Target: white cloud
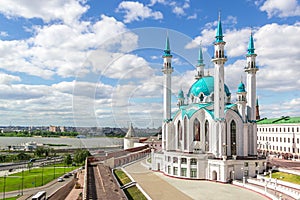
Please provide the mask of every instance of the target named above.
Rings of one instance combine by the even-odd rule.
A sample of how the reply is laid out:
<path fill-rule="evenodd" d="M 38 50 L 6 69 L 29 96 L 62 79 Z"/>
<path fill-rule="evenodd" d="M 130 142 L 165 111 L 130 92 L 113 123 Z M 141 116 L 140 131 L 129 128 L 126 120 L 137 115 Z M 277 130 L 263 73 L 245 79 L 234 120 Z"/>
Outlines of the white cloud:
<path fill-rule="evenodd" d="M 9 74 L 0 73 L 0 84 L 3 84 L 8 85 L 15 82 L 20 82 L 21 80 L 22 79 L 18 76 L 9 75 Z"/>
<path fill-rule="evenodd" d="M 254 39 L 256 39 L 255 45 L 256 49 L 258 64 L 260 66 L 262 66 L 259 73 L 260 78 L 259 82 L 259 87 L 275 91 L 291 91 L 298 90 L 300 86 L 300 80 L 299 82 L 300 73 L 297 66 L 300 66 L 300 48 L 299 50 L 300 42 L 298 38 L 300 31 L 300 26 L 296 25 L 287 25 L 269 24 L 260 28 L 254 35 Z"/>
<path fill-rule="evenodd" d="M 174 13 L 179 16 L 181 16 L 185 15 L 185 11 L 184 11 L 183 7 L 175 6 L 172 11 Z"/>
<path fill-rule="evenodd" d="M 280 106 L 278 106 L 278 103 L 274 103 L 268 102 L 267 104 L 261 105 L 260 106 L 261 116 L 266 116 L 269 118 L 277 118 L 280 116 L 292 116 L 290 117 L 300 116 L 300 98 L 295 98 L 291 99 L 287 99 L 280 102 Z"/>
<path fill-rule="evenodd" d="M 8 35 L 8 33 L 4 31 L 1 31 L 0 34 L 0 36 L 5 37 L 9 36 Z"/>
<path fill-rule="evenodd" d="M 49 22 L 55 20 L 61 20 L 67 24 L 71 24 L 75 22 L 79 19 L 81 15 L 87 11 L 89 7 L 86 5 L 84 0 L 63 0 L 65 1 L 57 0 L 46 1 L 34 0 L 16 0 L 12 1 L 8 0 L 2 0 L 0 3 L 0 12 L 4 14 L 7 18 L 14 17 L 35 18 L 39 18 L 45 21 L 45 22 Z"/>
<path fill-rule="evenodd" d="M 187 19 L 197 19 L 197 14 L 195 12 L 194 14 L 187 17 Z"/>
<path fill-rule="evenodd" d="M 262 6 L 260 8 L 261 11 L 263 11 L 267 12 L 269 18 L 274 17 L 272 16 L 277 16 L 282 18 L 287 17 L 296 16 L 300 16 L 300 6 L 297 1 L 298 0 L 266 0 Z"/>
<path fill-rule="evenodd" d="M 161 19 L 163 18 L 163 14 L 162 13 L 158 11 L 154 11 L 148 7 L 142 4 L 142 3 L 130 1 L 124 1 L 120 3 L 117 9 L 117 12 L 123 12 L 125 13 L 124 20 L 125 23 L 129 23 L 133 21 L 140 21 L 146 19 L 146 18 Z"/>

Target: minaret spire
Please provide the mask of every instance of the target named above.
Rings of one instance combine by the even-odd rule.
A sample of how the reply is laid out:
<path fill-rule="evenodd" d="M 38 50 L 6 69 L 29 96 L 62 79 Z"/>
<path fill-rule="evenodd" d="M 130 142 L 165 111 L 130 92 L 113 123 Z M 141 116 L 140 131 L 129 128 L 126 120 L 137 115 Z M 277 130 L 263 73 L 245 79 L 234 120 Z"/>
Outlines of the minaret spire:
<path fill-rule="evenodd" d="M 256 65 L 256 56 L 254 47 L 253 34 L 251 30 L 251 32 L 250 37 L 248 45 L 248 48 L 246 56 L 247 60 L 247 65 L 245 69 L 245 72 L 247 72 L 247 98 L 248 102 L 247 103 L 247 116 L 248 120 L 252 122 L 256 120 L 256 72 L 259 70 Z"/>
<path fill-rule="evenodd" d="M 171 75 L 173 71 L 173 67 L 171 65 L 171 61 L 172 57 L 170 47 L 169 36 L 167 32 L 167 34 L 164 52 L 162 57 L 163 57 L 164 62 L 163 66 L 162 71 L 164 75 L 164 86 L 163 84 L 164 95 L 163 116 L 165 121 L 169 121 L 171 118 Z"/>
<path fill-rule="evenodd" d="M 217 29 L 216 36 L 215 35 L 216 41 L 214 42 L 223 42 L 223 36 L 224 38 L 223 34 L 221 20 L 221 12 L 219 12 L 218 23 Z"/>
<path fill-rule="evenodd" d="M 255 54 L 255 50 L 254 45 L 253 36 L 252 29 L 251 32 L 250 37 L 248 45 L 247 55 L 251 55 Z"/>
<path fill-rule="evenodd" d="M 200 42 L 200 44 L 198 58 L 198 62 L 196 67 L 197 69 L 197 75 L 196 73 L 195 77 L 197 80 L 203 77 L 204 75 L 204 68 L 205 66 L 203 58 L 202 46 Z"/>
<path fill-rule="evenodd" d="M 224 81 L 224 65 L 227 60 L 227 58 L 225 55 L 224 51 L 224 47 L 226 43 L 223 39 L 223 37 L 221 21 L 220 12 L 219 14 L 219 18 L 217 30 L 216 35 L 216 39 L 214 43 L 214 56 L 212 60 L 215 66 L 214 68 L 215 72 L 214 83 L 214 107 L 215 119 L 220 120 L 220 119 L 224 119 L 224 111 L 225 103 L 224 98 L 225 100 Z"/>

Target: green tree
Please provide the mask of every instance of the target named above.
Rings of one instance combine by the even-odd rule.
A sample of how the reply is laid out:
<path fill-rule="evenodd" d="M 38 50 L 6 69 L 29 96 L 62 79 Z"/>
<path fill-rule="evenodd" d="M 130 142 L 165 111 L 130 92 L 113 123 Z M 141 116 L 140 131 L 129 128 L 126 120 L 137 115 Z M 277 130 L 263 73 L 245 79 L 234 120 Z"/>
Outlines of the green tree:
<path fill-rule="evenodd" d="M 39 157 L 42 157 L 45 152 L 45 151 L 44 147 L 37 147 L 35 151 L 35 155 Z"/>
<path fill-rule="evenodd" d="M 22 152 L 18 154 L 17 154 L 16 158 L 18 159 L 16 160 L 28 160 L 32 157 L 31 156 L 23 152 Z"/>
<path fill-rule="evenodd" d="M 64 158 L 64 164 L 68 166 L 71 164 L 72 164 L 72 159 L 70 154 L 66 154 Z"/>
<path fill-rule="evenodd" d="M 82 150 L 77 150 L 74 155 L 74 159 L 73 159 L 75 163 L 82 164 L 89 155 L 90 157 L 90 152 L 87 150 L 86 150 L 80 149 Z"/>

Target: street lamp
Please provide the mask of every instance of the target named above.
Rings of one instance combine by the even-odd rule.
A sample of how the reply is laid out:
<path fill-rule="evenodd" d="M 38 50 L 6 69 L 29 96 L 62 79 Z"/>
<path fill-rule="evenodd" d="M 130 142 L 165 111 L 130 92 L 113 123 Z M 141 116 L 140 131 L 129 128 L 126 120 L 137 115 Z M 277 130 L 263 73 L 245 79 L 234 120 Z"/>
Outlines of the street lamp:
<path fill-rule="evenodd" d="M 22 183 L 21 192 L 21 196 L 23 196 L 23 192 L 24 182 L 24 170 L 22 168 Z"/>
<path fill-rule="evenodd" d="M 3 191 L 3 199 L 5 199 L 5 195 L 6 183 L 6 173 L 3 178 L 4 178 Z"/>
<path fill-rule="evenodd" d="M 244 168 L 242 166 L 241 170 L 243 174 L 243 187 L 245 184 L 245 175 Z"/>
<path fill-rule="evenodd" d="M 42 163 L 42 187 L 43 185 L 43 177 L 44 167 L 44 163 Z"/>
<path fill-rule="evenodd" d="M 53 178 L 55 179 L 55 163 L 56 161 L 54 156 L 54 174 Z"/>

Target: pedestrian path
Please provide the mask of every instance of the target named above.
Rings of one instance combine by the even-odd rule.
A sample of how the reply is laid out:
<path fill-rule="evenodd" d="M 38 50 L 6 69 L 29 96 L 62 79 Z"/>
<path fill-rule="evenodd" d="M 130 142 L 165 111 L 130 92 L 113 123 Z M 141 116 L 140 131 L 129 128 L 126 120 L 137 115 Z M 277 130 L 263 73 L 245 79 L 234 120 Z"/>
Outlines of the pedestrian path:
<path fill-rule="evenodd" d="M 137 162 L 124 168 L 132 177 L 143 189 L 153 200 L 159 199 L 160 200 L 170 200 L 170 199 L 174 200 L 178 199 L 183 200 L 188 200 L 192 199 L 187 195 L 178 190 L 166 181 L 158 177 L 155 173 L 151 171 L 146 169 L 145 167 L 141 165 L 141 162 Z"/>
<path fill-rule="evenodd" d="M 166 200 L 173 199 L 171 200 L 184 199 L 207 200 L 222 200 L 226 199 L 235 200 L 245 199 L 250 200 L 263 200 L 267 199 L 265 196 L 249 190 L 229 184 L 218 183 L 209 181 L 200 180 L 186 180 L 168 177 L 159 172 L 154 172 L 148 169 L 142 163 L 144 160 L 128 166 L 124 168 L 153 200 L 159 199 L 161 200 L 165 199 Z"/>

